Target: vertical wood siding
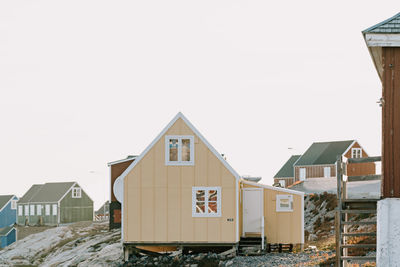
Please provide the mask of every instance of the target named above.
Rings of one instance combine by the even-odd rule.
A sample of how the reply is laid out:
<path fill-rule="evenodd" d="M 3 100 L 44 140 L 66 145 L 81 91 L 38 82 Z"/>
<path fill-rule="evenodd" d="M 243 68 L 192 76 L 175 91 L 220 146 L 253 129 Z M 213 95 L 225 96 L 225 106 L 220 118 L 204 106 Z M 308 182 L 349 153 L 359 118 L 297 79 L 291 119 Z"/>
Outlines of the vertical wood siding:
<path fill-rule="evenodd" d="M 124 180 L 124 223 L 124 242 L 173 243 L 236 243 L 236 203 L 235 178 L 209 149 L 199 139 L 182 120 L 178 119 L 165 135 L 195 135 L 194 166 L 165 166 L 165 136 L 161 138 L 145 156 L 131 171 Z M 193 186 L 221 186 L 221 206 L 222 216 L 211 218 L 192 217 L 192 190 Z M 228 221 L 231 217 L 234 221 Z"/>
<path fill-rule="evenodd" d="M 324 176 L 324 168 L 326 167 L 330 167 L 331 171 L 330 173 L 330 177 L 336 177 L 336 172 L 335 165 L 333 165 L 327 164 L 329 165 L 325 165 L 305 166 L 296 166 L 294 170 L 295 172 L 295 180 L 298 181 L 299 181 L 299 169 L 302 168 L 306 168 L 306 179 L 309 178 L 323 178 Z"/>
<path fill-rule="evenodd" d="M 383 197 L 393 197 L 400 198 L 400 47 L 383 47 L 382 55 L 383 73 L 383 97 L 384 101 L 382 115 L 382 140 L 383 144 L 382 153 L 382 171 L 383 179 L 382 181 Z"/>
<path fill-rule="evenodd" d="M 347 176 L 354 176 L 369 175 L 376 174 L 376 166 L 374 162 L 370 162 L 372 163 L 366 163 L 348 164 L 347 167 Z M 344 156 L 347 158 L 351 158 L 351 152 L 352 148 L 361 148 L 361 146 L 356 142 L 349 150 Z M 363 148 L 362 151 L 362 157 L 367 157 L 369 156 Z"/>
<path fill-rule="evenodd" d="M 301 200 L 303 196 L 287 193 L 265 188 L 263 188 L 264 200 L 265 233 L 267 239 L 267 243 L 301 244 L 303 231 L 302 226 L 302 209 L 303 209 Z M 276 212 L 276 195 L 293 195 L 293 212 Z M 240 206 L 240 216 L 243 216 L 242 208 L 243 210 L 242 194 L 241 193 Z M 240 236 L 243 236 L 243 221 L 241 218 L 240 223 Z M 242 184 L 243 188 L 260 188 L 255 186 L 246 184 Z"/>
<path fill-rule="evenodd" d="M 285 188 L 286 188 L 294 183 L 294 178 L 274 178 L 274 183 L 279 183 L 279 180 L 285 180 Z"/>

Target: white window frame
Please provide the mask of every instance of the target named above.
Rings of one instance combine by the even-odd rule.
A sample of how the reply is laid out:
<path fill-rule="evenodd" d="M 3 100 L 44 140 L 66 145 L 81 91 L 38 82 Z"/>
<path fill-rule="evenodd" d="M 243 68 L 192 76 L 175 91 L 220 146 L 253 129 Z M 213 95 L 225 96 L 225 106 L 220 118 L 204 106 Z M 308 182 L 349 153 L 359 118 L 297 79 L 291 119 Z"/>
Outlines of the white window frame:
<path fill-rule="evenodd" d="M 32 216 L 36 215 L 35 214 L 35 205 L 31 204 L 30 207 L 30 211 L 29 215 Z"/>
<path fill-rule="evenodd" d="M 300 181 L 304 181 L 306 178 L 306 168 L 299 168 L 299 179 Z M 304 174 L 304 178 L 303 176 L 302 174 Z"/>
<path fill-rule="evenodd" d="M 58 205 L 57 204 L 53 204 L 52 207 L 52 215 L 54 215 L 54 216 L 58 214 Z"/>
<path fill-rule="evenodd" d="M 17 208 L 17 200 L 11 200 L 11 208 L 12 210 L 16 210 Z"/>
<path fill-rule="evenodd" d="M 22 205 L 18 205 L 18 216 L 23 216 L 23 206 Z"/>
<path fill-rule="evenodd" d="M 324 178 L 330 178 L 331 176 L 331 168 L 329 167 L 325 167 L 323 168 L 324 172 Z M 328 176 L 325 175 L 328 174 Z"/>
<path fill-rule="evenodd" d="M 81 191 L 82 191 L 80 187 L 75 187 L 71 189 L 72 193 L 72 198 L 81 198 Z"/>
<path fill-rule="evenodd" d="M 293 212 L 293 195 L 282 195 L 278 194 L 277 196 L 276 194 L 276 212 Z M 289 201 L 289 203 L 290 203 L 288 208 L 284 207 L 281 207 L 281 200 L 283 200 L 284 199 Z"/>
<path fill-rule="evenodd" d="M 43 205 L 40 204 L 36 205 L 37 209 L 37 215 L 40 216 L 42 215 L 42 206 Z"/>
<path fill-rule="evenodd" d="M 46 216 L 50 216 L 50 204 L 46 204 L 45 207 L 45 214 Z"/>
<path fill-rule="evenodd" d="M 25 211 L 24 209 L 25 213 L 25 216 L 29 216 L 29 205 L 24 205 L 25 209 L 24 207 Z"/>
<path fill-rule="evenodd" d="M 279 181 L 279 185 L 280 183 L 281 187 L 285 188 L 286 186 L 286 180 L 282 179 L 280 180 Z"/>
<path fill-rule="evenodd" d="M 192 187 L 192 217 L 221 217 L 221 187 Z M 210 190 L 216 190 L 217 192 L 217 213 L 208 213 L 208 191 Z M 200 213 L 196 212 L 196 191 L 199 190 L 204 190 L 205 192 L 205 213 Z"/>
<path fill-rule="evenodd" d="M 362 148 L 352 148 L 351 151 L 351 158 L 362 158 Z"/>
<path fill-rule="evenodd" d="M 190 135 L 169 135 L 165 136 L 165 165 L 172 166 L 190 165 L 194 165 L 194 136 Z M 169 143 L 170 139 L 177 139 L 178 141 L 178 160 L 176 161 L 170 161 L 169 158 L 170 151 L 169 150 Z M 182 139 L 189 139 L 190 141 L 190 161 L 182 161 Z"/>

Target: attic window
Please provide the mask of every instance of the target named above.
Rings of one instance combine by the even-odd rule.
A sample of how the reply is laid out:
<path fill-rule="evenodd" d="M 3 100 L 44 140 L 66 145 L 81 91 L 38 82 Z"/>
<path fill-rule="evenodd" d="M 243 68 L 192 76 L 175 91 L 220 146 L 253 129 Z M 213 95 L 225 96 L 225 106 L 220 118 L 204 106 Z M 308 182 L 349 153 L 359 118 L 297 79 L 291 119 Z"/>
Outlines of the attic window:
<path fill-rule="evenodd" d="M 351 157 L 354 158 L 361 158 L 362 156 L 362 149 L 360 148 L 352 148 L 351 153 Z"/>
<path fill-rule="evenodd" d="M 72 198 L 81 198 L 81 188 L 73 188 L 72 191 Z"/>
<path fill-rule="evenodd" d="M 221 187 L 192 187 L 192 217 L 221 217 Z"/>
<path fill-rule="evenodd" d="M 279 212 L 292 212 L 293 210 L 293 196 L 291 195 L 276 195 L 276 211 Z"/>
<path fill-rule="evenodd" d="M 17 200 L 11 200 L 11 208 L 12 210 L 16 210 L 17 208 Z"/>
<path fill-rule="evenodd" d="M 165 136 L 165 165 L 194 165 L 194 137 L 185 135 L 179 135 L 175 136 Z"/>

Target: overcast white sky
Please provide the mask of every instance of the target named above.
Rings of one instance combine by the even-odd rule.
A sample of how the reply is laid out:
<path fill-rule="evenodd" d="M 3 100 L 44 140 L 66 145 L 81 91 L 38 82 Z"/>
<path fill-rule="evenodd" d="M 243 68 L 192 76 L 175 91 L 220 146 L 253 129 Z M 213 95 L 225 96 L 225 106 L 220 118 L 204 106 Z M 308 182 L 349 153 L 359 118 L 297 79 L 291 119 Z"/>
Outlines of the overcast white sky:
<path fill-rule="evenodd" d="M 379 155 L 381 143 L 380 125 L 381 110 L 376 102 L 381 94 L 381 85 L 360 31 L 397 14 L 398 1 L 139 1 L 0 1 L 0 155 L 1 179 L 0 194 L 15 194 L 21 197 L 32 184 L 59 181 L 77 181 L 95 201 L 95 208 L 99 207 L 109 196 L 109 176 L 107 162 L 123 158 L 130 154 L 139 154 L 180 110 L 220 153 L 226 154 L 229 162 L 238 173 L 262 176 L 264 183 L 271 184 L 275 174 L 292 153 L 302 153 L 315 141 L 357 139 L 370 155 Z"/>

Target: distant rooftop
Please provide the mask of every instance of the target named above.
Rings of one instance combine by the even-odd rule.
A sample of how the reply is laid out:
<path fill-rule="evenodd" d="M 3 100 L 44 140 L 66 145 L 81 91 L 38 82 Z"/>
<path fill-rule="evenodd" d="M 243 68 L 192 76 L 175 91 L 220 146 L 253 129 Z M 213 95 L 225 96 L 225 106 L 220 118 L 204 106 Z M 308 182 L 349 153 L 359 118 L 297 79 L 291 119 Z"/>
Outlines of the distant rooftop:
<path fill-rule="evenodd" d="M 321 165 L 324 164 L 335 164 L 338 155 L 342 155 L 351 145 L 355 140 L 347 140 L 345 141 L 321 142 L 317 142 L 312 144 L 308 149 L 298 160 L 295 164 L 295 166 Z"/>
<path fill-rule="evenodd" d="M 60 200 L 65 194 L 76 182 L 60 182 L 58 183 L 53 183 L 37 184 L 32 186 L 19 201 L 18 203 L 25 203 L 46 202 L 56 202 Z"/>
<path fill-rule="evenodd" d="M 274 177 L 275 178 L 287 178 L 294 177 L 294 163 L 302 156 L 300 155 L 292 155 L 289 159 L 282 167 Z"/>

